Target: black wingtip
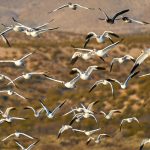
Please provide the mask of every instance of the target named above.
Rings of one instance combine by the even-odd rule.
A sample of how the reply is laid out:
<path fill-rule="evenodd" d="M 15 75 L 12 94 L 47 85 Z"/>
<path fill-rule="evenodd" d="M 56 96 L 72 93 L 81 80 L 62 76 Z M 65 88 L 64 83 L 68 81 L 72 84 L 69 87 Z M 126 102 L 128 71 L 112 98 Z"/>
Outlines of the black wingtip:
<path fill-rule="evenodd" d="M 136 66 L 135 64 L 130 72 L 131 75 L 136 69 L 139 65 L 140 64 L 136 64 Z"/>
<path fill-rule="evenodd" d="M 89 91 L 90 94 L 96 86 L 95 84 L 94 87 L 93 85 Z"/>

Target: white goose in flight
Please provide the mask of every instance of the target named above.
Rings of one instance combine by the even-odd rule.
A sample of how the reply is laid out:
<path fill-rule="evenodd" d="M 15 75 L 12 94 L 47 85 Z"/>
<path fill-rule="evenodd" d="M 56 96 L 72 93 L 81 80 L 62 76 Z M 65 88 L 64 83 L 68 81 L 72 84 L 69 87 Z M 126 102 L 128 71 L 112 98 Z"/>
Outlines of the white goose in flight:
<path fill-rule="evenodd" d="M 11 78 L 3 74 L 0 74 L 0 80 L 8 79 L 6 80 L 10 81 L 9 84 L 13 84 L 16 88 L 17 86 L 16 85 Z"/>
<path fill-rule="evenodd" d="M 123 14 L 128 12 L 129 10 L 130 9 L 123 10 L 119 12 L 116 13 L 113 17 L 109 17 L 106 13 L 107 12 L 103 11 L 100 7 L 99 9 L 101 12 L 102 10 L 102 12 L 105 16 L 106 18 L 105 19 L 101 18 L 98 19 L 100 20 L 104 20 L 108 23 L 110 24 L 114 24 L 115 22 L 115 20 L 120 20 L 120 18 L 118 19 L 117 17 Z"/>
<path fill-rule="evenodd" d="M 27 54 L 21 58 L 16 60 L 15 59 L 13 60 L 0 60 L 0 63 L 13 63 L 18 67 L 22 66 L 23 65 L 25 60 L 33 54 L 34 52 Z"/>
<path fill-rule="evenodd" d="M 137 58 L 130 73 L 133 73 L 140 64 L 142 64 L 142 61 L 143 63 L 145 59 L 149 57 L 150 53 L 150 48 L 148 49 L 144 49 L 146 50 L 142 51 L 141 55 Z"/>
<path fill-rule="evenodd" d="M 89 32 L 87 35 L 85 39 L 86 41 L 85 40 L 84 49 L 90 41 L 92 39 L 97 39 L 95 40 L 99 43 L 103 43 L 106 39 L 108 39 L 113 43 L 114 43 L 111 36 L 118 38 L 120 38 L 118 35 L 111 31 L 106 31 L 101 35 L 97 35 L 97 34 L 93 32 Z"/>
<path fill-rule="evenodd" d="M 141 144 L 140 145 L 140 150 L 143 150 L 143 148 L 145 145 L 146 144 L 150 143 L 150 138 L 148 139 L 146 139 L 142 140 Z"/>
<path fill-rule="evenodd" d="M 92 140 L 97 144 L 101 142 L 103 138 L 104 139 L 106 137 L 111 137 L 107 134 L 103 133 L 104 134 L 100 134 L 96 137 L 98 138 L 89 137 L 86 143 L 88 145 Z"/>
<path fill-rule="evenodd" d="M 61 108 L 66 102 L 68 100 L 66 100 L 60 104 L 54 109 L 52 110 L 54 111 L 50 111 L 40 99 L 40 102 L 42 106 L 46 112 L 47 117 L 51 119 L 54 118 L 55 115 Z"/>
<path fill-rule="evenodd" d="M 72 57 L 70 62 L 72 65 L 75 64 L 78 59 L 78 58 L 82 58 L 84 60 L 88 60 L 94 57 L 95 55 L 95 51 L 90 50 L 92 51 L 85 50 L 87 51 L 85 52 L 75 52 Z"/>
<path fill-rule="evenodd" d="M 102 113 L 106 119 L 111 119 L 114 113 L 121 113 L 121 111 L 119 110 L 112 110 L 108 112 L 110 113 L 106 114 L 104 111 L 100 111 L 101 115 Z"/>
<path fill-rule="evenodd" d="M 71 129 L 72 131 L 72 126 L 68 125 L 62 125 L 62 126 L 59 131 L 57 137 L 58 139 L 64 131 Z"/>
<path fill-rule="evenodd" d="M 138 71 L 136 72 L 134 72 L 129 75 L 125 81 L 126 82 L 121 82 L 115 79 L 109 78 L 110 79 L 106 79 L 110 82 L 115 82 L 119 84 L 122 89 L 126 89 L 128 85 L 128 82 L 135 76 L 140 72 Z"/>
<path fill-rule="evenodd" d="M 104 57 L 107 57 L 109 55 L 107 53 L 118 44 L 122 41 L 118 41 L 100 50 L 92 49 L 88 49 L 78 48 L 74 48 L 81 51 L 85 51 L 90 52 L 94 55 L 96 55 L 102 59 L 104 62 Z"/>
<path fill-rule="evenodd" d="M 93 113 L 94 112 L 90 113 L 89 111 L 85 111 L 87 112 L 79 113 L 75 114 L 70 123 L 71 126 L 74 122 L 75 121 L 77 122 L 81 120 L 83 118 L 87 119 L 88 118 L 93 118 L 96 122 L 97 124 L 97 120 Z M 79 120 L 77 121 L 75 120 Z"/>
<path fill-rule="evenodd" d="M 36 110 L 32 107 L 31 106 L 27 106 L 23 109 L 29 109 L 33 111 L 34 115 L 36 118 L 40 117 L 40 115 L 44 110 L 44 108 L 40 108 Z"/>
<path fill-rule="evenodd" d="M 15 140 L 16 144 L 22 149 L 20 150 L 31 150 L 34 146 L 35 148 L 35 145 L 39 142 L 39 138 L 37 141 L 31 144 L 26 148 L 20 144 L 17 140 Z"/>
<path fill-rule="evenodd" d="M 94 8 L 90 8 L 83 6 L 82 6 L 78 4 L 74 4 L 70 2 L 61 6 L 56 9 L 55 9 L 47 13 L 50 13 L 55 12 L 64 8 L 69 8 L 73 10 L 77 10 L 78 8 L 82 8 L 88 10 L 94 10 Z"/>
<path fill-rule="evenodd" d="M 128 123 L 132 123 L 133 121 L 137 122 L 140 127 L 140 123 L 139 120 L 135 117 L 131 117 L 133 118 L 127 118 L 122 120 L 120 124 L 120 132 L 122 128 L 122 125 L 127 122 Z"/>
<path fill-rule="evenodd" d="M 143 25 L 150 24 L 150 23 L 143 21 L 136 20 L 125 16 L 122 16 L 122 20 L 126 23 L 135 23 Z"/>
<path fill-rule="evenodd" d="M 135 61 L 135 60 L 132 56 L 128 55 L 125 55 L 125 56 L 118 58 L 113 58 L 112 62 L 111 60 L 110 72 L 111 72 L 113 65 L 113 64 L 117 62 L 121 64 L 129 60 L 133 61 L 134 63 Z"/>
<path fill-rule="evenodd" d="M 14 120 L 27 120 L 24 118 L 18 117 L 14 117 L 8 116 L 7 117 L 0 119 L 0 124 L 4 123 L 5 122 L 10 123 Z"/>
<path fill-rule="evenodd" d="M 89 92 L 90 92 L 99 85 L 101 84 L 106 85 L 110 85 L 112 93 L 113 96 L 114 94 L 114 92 L 112 84 L 108 79 L 104 79 L 106 80 L 100 80 L 95 82 L 93 86 L 90 88 Z"/>
<path fill-rule="evenodd" d="M 9 107 L 4 111 L 3 112 L 0 108 L 0 114 L 1 114 L 3 118 L 5 118 L 9 116 L 10 111 L 15 110 L 17 109 L 14 107 Z"/>
<path fill-rule="evenodd" d="M 23 32 L 27 33 L 25 34 L 32 37 L 39 37 L 39 35 L 48 31 L 50 31 L 58 29 L 60 27 L 55 27 L 53 28 L 44 29 L 34 30 L 24 30 Z"/>
<path fill-rule="evenodd" d="M 90 130 L 90 131 L 75 129 L 72 129 L 73 131 L 83 133 L 88 136 L 92 135 L 92 134 L 96 133 L 96 132 L 101 130 L 101 128 L 97 128 L 99 129 Z"/>
<path fill-rule="evenodd" d="M 50 77 L 46 75 L 44 75 L 46 78 L 52 81 L 54 81 L 62 84 L 67 88 L 68 88 L 72 89 L 76 87 L 76 85 L 75 85 L 78 80 L 80 79 L 80 75 L 78 74 L 77 76 L 70 81 L 66 82 L 61 80 L 57 80 Z"/>
<path fill-rule="evenodd" d="M 24 73 L 23 71 L 22 75 L 21 75 L 11 81 L 14 82 L 20 79 L 25 79 L 26 80 L 31 79 L 32 76 L 41 75 L 43 75 L 47 72 L 34 72 Z M 8 83 L 8 84 L 9 85 L 11 82 Z"/>
<path fill-rule="evenodd" d="M 15 131 L 15 132 L 6 137 L 1 140 L 2 141 L 4 141 L 13 136 L 16 136 L 14 137 L 18 138 L 22 135 L 30 139 L 35 139 L 33 137 L 29 135 L 22 132 Z"/>
<path fill-rule="evenodd" d="M 83 72 L 81 71 L 77 68 L 73 68 L 70 73 L 71 74 L 79 73 L 81 79 L 84 80 L 88 80 L 92 72 L 98 70 L 105 70 L 105 68 L 104 67 L 94 66 L 89 66 L 86 71 Z"/>
<path fill-rule="evenodd" d="M 11 95 L 15 95 L 21 98 L 22 99 L 27 100 L 29 99 L 19 94 L 13 90 L 9 89 L 7 90 L 1 90 L 0 93 L 6 93 L 11 96 Z"/>

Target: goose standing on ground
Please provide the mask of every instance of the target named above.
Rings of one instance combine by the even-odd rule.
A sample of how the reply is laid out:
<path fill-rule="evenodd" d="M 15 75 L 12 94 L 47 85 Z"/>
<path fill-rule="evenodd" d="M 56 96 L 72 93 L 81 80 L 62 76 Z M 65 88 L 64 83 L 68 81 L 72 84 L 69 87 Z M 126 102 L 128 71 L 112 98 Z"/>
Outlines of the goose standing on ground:
<path fill-rule="evenodd" d="M 143 62 L 144 62 L 145 59 L 149 57 L 150 53 L 150 48 L 148 49 L 144 49 L 146 50 L 142 51 L 142 53 L 136 60 L 130 73 L 133 73 L 139 65 Z"/>
<path fill-rule="evenodd" d="M 9 89 L 11 90 L 1 90 L 0 93 L 7 93 L 9 95 L 15 95 L 21 98 L 21 99 L 28 100 L 28 98 L 26 98 L 23 96 L 19 94 L 13 90 Z"/>
<path fill-rule="evenodd" d="M 93 139 L 97 145 L 99 143 L 103 140 L 101 139 L 104 139 L 106 137 L 111 137 L 107 134 L 103 133 L 104 134 L 100 134 L 96 137 L 98 138 L 89 137 L 86 143 L 88 145 Z"/>
<path fill-rule="evenodd" d="M 150 24 L 150 23 L 143 21 L 139 21 L 125 16 L 123 16 L 122 19 L 124 22 L 129 23 L 135 23 L 143 25 Z"/>
<path fill-rule="evenodd" d="M 108 23 L 110 24 L 114 24 L 116 19 L 117 20 L 118 20 L 117 17 L 123 14 L 128 12 L 130 10 L 128 9 L 124 10 L 116 13 L 113 17 L 110 18 L 103 10 L 99 8 L 100 11 L 102 11 L 106 18 L 105 19 L 99 18 L 99 20 L 104 20 Z M 119 20 L 120 20 L 120 19 L 119 18 Z"/>
<path fill-rule="evenodd" d="M 93 86 L 90 88 L 89 92 L 90 92 L 99 85 L 101 84 L 106 85 L 110 85 L 112 93 L 113 96 L 114 94 L 114 92 L 113 87 L 110 81 L 106 79 L 104 80 L 100 80 L 95 82 Z"/>
<path fill-rule="evenodd" d="M 70 63 L 70 64 L 74 65 L 72 64 L 75 64 L 78 59 L 78 58 L 82 58 L 83 60 L 87 60 L 93 58 L 95 56 L 95 52 L 94 51 L 90 51 L 88 52 L 87 50 L 86 52 L 82 53 L 84 52 L 75 52 L 72 57 Z"/>
<path fill-rule="evenodd" d="M 58 134 L 57 138 L 59 138 L 64 131 L 71 129 L 72 131 L 72 126 L 68 125 L 62 125 L 62 126 L 59 131 Z"/>
<path fill-rule="evenodd" d="M 83 133 L 88 136 L 92 135 L 92 134 L 96 133 L 96 132 L 101 130 L 101 128 L 97 128 L 99 129 L 90 130 L 90 131 L 75 129 L 72 129 L 73 131 Z"/>
<path fill-rule="evenodd" d="M 140 147 L 140 150 L 143 150 L 143 148 L 145 144 L 150 143 L 150 138 L 148 139 L 146 139 L 142 140 Z"/>
<path fill-rule="evenodd" d="M 108 56 L 108 54 L 107 53 L 113 48 L 121 42 L 122 41 L 118 41 L 100 50 L 92 49 L 76 48 L 74 48 L 80 51 L 85 51 L 90 52 L 94 55 L 93 56 L 95 55 L 99 57 L 100 57 L 100 60 L 101 58 L 104 62 L 105 61 L 104 58 Z"/>
<path fill-rule="evenodd" d="M 86 41 L 85 40 L 84 49 L 90 41 L 92 39 L 97 39 L 95 40 L 99 43 L 101 43 L 105 42 L 106 39 L 108 39 L 113 43 L 115 42 L 112 41 L 112 37 L 111 36 L 118 38 L 119 38 L 119 35 L 118 35 L 111 31 L 106 31 L 101 35 L 97 35 L 97 34 L 93 32 L 89 32 L 87 35 L 85 39 Z"/>
<path fill-rule="evenodd" d="M 120 124 L 120 132 L 122 128 L 122 126 L 125 122 L 130 123 L 134 121 L 138 123 L 140 127 L 140 125 L 139 120 L 135 117 L 131 117 L 133 118 L 127 118 L 122 120 Z"/>
<path fill-rule="evenodd" d="M 44 110 L 44 108 L 40 108 L 36 110 L 32 107 L 30 106 L 28 106 L 23 109 L 29 109 L 33 111 L 35 117 L 38 118 L 40 115 Z"/>
<path fill-rule="evenodd" d="M 3 118 L 5 118 L 9 116 L 10 111 L 15 110 L 17 109 L 14 107 L 8 107 L 5 111 L 5 112 L 0 109 L 0 114 L 1 114 Z"/>
<path fill-rule="evenodd" d="M 37 141 L 31 144 L 26 148 L 24 148 L 16 139 L 15 141 L 18 146 L 23 150 L 31 150 L 34 146 L 35 148 L 35 145 L 39 142 L 39 138 Z"/>
<path fill-rule="evenodd" d="M 13 136 L 16 136 L 14 137 L 18 138 L 22 135 L 30 139 L 35 139 L 33 137 L 26 134 L 22 132 L 15 131 L 15 133 L 10 134 L 10 135 L 0 141 L 4 141 Z"/>
<path fill-rule="evenodd" d="M 71 74 L 79 73 L 81 79 L 84 80 L 88 80 L 89 79 L 92 72 L 98 70 L 105 70 L 105 68 L 104 67 L 94 66 L 89 66 L 86 71 L 82 72 L 77 68 L 73 68 L 70 73 Z"/>
<path fill-rule="evenodd" d="M 52 81 L 58 82 L 62 84 L 67 88 L 68 88 L 72 89 L 76 87 L 76 85 L 75 85 L 78 80 L 80 79 L 80 75 L 78 74 L 77 76 L 70 81 L 67 82 L 59 80 L 54 79 L 46 75 L 44 75 L 46 78 Z"/>
<path fill-rule="evenodd" d="M 89 10 L 94 10 L 94 8 L 87 8 L 89 7 L 82 6 L 78 4 L 74 4 L 70 2 L 66 4 L 61 6 L 56 9 L 52 10 L 54 11 L 47 12 L 50 13 L 55 12 L 64 8 L 69 8 L 73 10 L 78 10 L 76 9 L 81 8 Z"/>
<path fill-rule="evenodd" d="M 129 60 L 133 61 L 134 63 L 135 61 L 135 60 L 132 56 L 128 55 L 125 55 L 125 56 L 118 58 L 113 58 L 112 62 L 111 60 L 110 73 L 112 69 L 114 63 L 119 62 L 117 63 L 121 64 Z"/>
<path fill-rule="evenodd" d="M 110 113 L 106 114 L 104 111 L 100 111 L 100 114 L 103 114 L 105 118 L 109 120 L 110 119 L 111 119 L 114 113 L 121 113 L 121 111 L 119 110 L 112 110 L 108 112 Z"/>
<path fill-rule="evenodd" d="M 31 56 L 34 52 L 27 54 L 22 57 L 22 58 L 15 60 L 16 59 L 12 60 L 0 60 L 0 63 L 13 63 L 18 67 L 22 66 L 27 58 Z"/>
<path fill-rule="evenodd" d="M 109 78 L 110 79 L 106 79 L 111 82 L 115 82 L 119 84 L 122 89 L 126 89 L 128 85 L 128 83 L 130 80 L 131 79 L 139 73 L 139 71 L 135 72 L 134 72 L 128 76 L 124 83 L 119 81 L 115 79 Z"/>
<path fill-rule="evenodd" d="M 7 116 L 7 117 L 0 119 L 0 124 L 4 123 L 5 122 L 10 123 L 14 120 L 26 120 L 26 118 L 16 117 Z"/>
<path fill-rule="evenodd" d="M 25 79 L 26 80 L 31 79 L 32 76 L 41 75 L 45 75 L 46 72 L 31 72 L 27 73 L 22 73 L 22 75 L 21 75 L 11 81 L 14 82 L 20 79 Z M 10 82 L 6 85 L 8 85 L 12 82 Z"/>
<path fill-rule="evenodd" d="M 54 109 L 52 110 L 54 111 L 50 111 L 44 104 L 40 99 L 40 102 L 42 106 L 46 112 L 47 117 L 51 119 L 54 118 L 55 114 L 57 113 L 66 102 L 68 100 L 66 100 L 60 104 Z"/>

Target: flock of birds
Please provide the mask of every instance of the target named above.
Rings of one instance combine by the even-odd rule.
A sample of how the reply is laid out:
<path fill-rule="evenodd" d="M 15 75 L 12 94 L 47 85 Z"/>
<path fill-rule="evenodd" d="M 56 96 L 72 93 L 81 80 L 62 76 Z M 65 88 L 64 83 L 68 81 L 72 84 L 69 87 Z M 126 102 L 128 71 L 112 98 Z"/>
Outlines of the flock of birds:
<path fill-rule="evenodd" d="M 105 57 L 109 56 L 108 52 L 124 40 L 118 35 L 111 31 L 105 31 L 103 34 L 99 35 L 93 32 L 89 32 L 85 38 L 85 42 L 83 48 L 78 48 L 73 45 L 72 46 L 76 51 L 73 55 L 70 63 L 73 64 L 79 59 L 88 60 L 98 56 L 102 61 L 105 61 Z M 58 133 L 58 138 L 67 130 L 71 130 L 74 132 L 84 133 L 87 137 L 86 145 L 93 141 L 97 144 L 101 142 L 105 138 L 111 136 L 106 133 L 99 133 L 98 136 L 93 136 L 94 134 L 100 132 L 101 128 L 90 130 L 84 130 L 73 128 L 73 122 L 79 123 L 81 120 L 89 118 L 94 119 L 97 124 L 97 119 L 93 110 L 93 106 L 100 101 L 95 101 L 86 106 L 82 104 L 79 107 L 71 108 L 71 110 L 62 116 L 66 116 L 71 114 L 73 115 L 72 119 L 69 124 L 62 126 Z M 67 88 L 71 89 L 76 87 L 76 83 L 80 80 L 89 80 L 91 75 L 94 71 L 103 70 L 106 68 L 95 65 L 93 66 L 89 66 L 86 71 L 82 71 L 77 68 L 73 68 L 69 74 L 78 74 L 70 81 L 65 81 L 56 79 L 51 77 L 45 72 L 36 72 L 24 73 L 13 80 L 9 77 L 3 74 L 0 74 L 0 81 L 5 79 L 9 81 L 7 85 L 12 85 L 18 89 L 16 82 L 21 79 L 29 79 L 35 75 L 39 75 L 51 81 L 57 82 L 62 84 Z M 122 57 L 118 58 L 114 58 L 110 64 L 110 71 L 112 71 L 114 63 L 118 63 L 121 64 L 127 61 L 133 61 L 134 64 L 127 78 L 124 83 L 121 82 L 116 79 L 109 78 L 97 81 L 93 84 L 89 90 L 91 93 L 97 86 L 101 84 L 110 86 L 113 97 L 114 93 L 113 82 L 119 84 L 122 89 L 126 89 L 130 80 L 140 72 L 136 70 L 140 64 L 144 62 L 145 59 L 149 57 L 150 53 L 150 48 L 142 51 L 141 55 L 136 59 L 129 55 L 128 54 Z M 58 29 L 59 27 L 50 28 L 46 28 L 49 23 L 44 24 L 36 27 L 30 27 L 23 24 L 14 18 L 13 17 L 14 24 L 9 26 L 4 24 L 1 24 L 4 26 L 5 30 L 0 33 L 0 35 L 5 43 L 9 46 L 11 46 L 7 38 L 6 39 L 6 34 L 11 31 L 19 32 L 23 32 L 28 36 L 37 37 L 41 34 L 50 30 L 50 31 Z M 130 18 L 126 15 L 129 11 L 129 9 L 123 10 L 117 13 L 112 17 L 108 16 L 105 11 L 100 8 L 98 9 L 104 14 L 105 18 L 99 18 L 99 20 L 105 20 L 107 23 L 112 24 L 116 23 L 117 20 L 121 20 L 127 23 L 137 23 L 143 25 L 150 24 L 147 22 L 141 21 Z M 33 111 L 34 117 L 38 118 L 44 112 L 49 119 L 53 119 L 67 101 L 67 99 L 61 103 L 53 109 L 50 108 L 44 104 L 44 101 L 40 100 L 41 109 L 36 110 L 31 106 L 26 107 L 23 109 L 28 109 Z M 23 132 L 15 131 L 15 132 L 5 137 L 0 141 L 4 142 L 12 137 L 18 137 L 23 136 L 32 140 L 36 140 L 30 145 L 26 148 L 18 141 L 16 139 L 15 142 L 22 150 L 31 150 L 40 140 Z M 9 107 L 4 111 L 0 110 L 0 113 L 2 117 L 0 120 L 0 124 L 6 122 L 11 123 L 15 120 L 23 121 L 27 118 L 18 117 L 10 115 L 10 111 L 14 110 L 14 107 Z M 34 51 L 23 56 L 19 59 L 7 60 L 0 60 L 0 63 L 12 63 L 18 67 L 25 65 L 25 60 L 35 53 Z M 111 44 L 104 48 L 99 50 L 97 49 L 91 49 L 87 48 L 88 43 L 94 38 L 98 43 L 102 43 L 106 41 L 106 40 L 110 40 Z M 94 8 L 90 8 L 77 4 L 70 3 L 61 6 L 54 10 L 49 12 L 49 14 L 65 8 L 69 8 L 73 10 L 77 10 L 79 8 L 89 10 L 94 10 Z M 122 130 L 122 126 L 126 123 L 130 123 L 135 122 L 140 126 L 139 120 L 135 116 L 130 118 L 124 118 L 120 123 L 120 131 Z M 9 95 L 15 95 L 19 97 L 24 100 L 30 99 L 23 96 L 12 89 L 6 90 L 0 90 L 0 93 L 6 93 Z M 113 114 L 121 113 L 121 110 L 111 110 L 108 114 L 100 110 L 100 112 L 107 120 L 112 119 Z M 140 149 L 142 150 L 145 144 L 150 143 L 150 139 L 145 139 L 141 142 Z M 120 39 L 114 43 L 113 38 Z M 150 75 L 150 74 L 141 75 L 140 77 Z M 49 21 L 52 22 L 53 20 Z"/>

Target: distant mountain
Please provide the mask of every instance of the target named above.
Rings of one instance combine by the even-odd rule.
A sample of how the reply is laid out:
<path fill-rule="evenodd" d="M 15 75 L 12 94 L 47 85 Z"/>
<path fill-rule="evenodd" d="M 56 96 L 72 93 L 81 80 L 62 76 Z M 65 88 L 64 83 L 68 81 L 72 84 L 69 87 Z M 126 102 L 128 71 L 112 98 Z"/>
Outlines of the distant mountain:
<path fill-rule="evenodd" d="M 86 33 L 92 31 L 100 33 L 106 30 L 111 30 L 120 33 L 135 33 L 149 31 L 150 29 L 150 25 L 142 26 L 144 25 L 130 24 L 126 24 L 120 21 L 113 25 L 106 24 L 105 22 L 97 20 L 99 16 L 103 17 L 103 15 L 98 9 L 99 7 L 106 11 L 110 15 L 112 15 L 118 11 L 129 8 L 130 12 L 127 14 L 135 19 L 143 20 L 150 22 L 150 12 L 149 14 L 150 6 L 150 1 L 148 0 L 92 0 L 71 0 L 71 2 L 80 4 L 89 7 L 93 7 L 97 9 L 93 11 L 83 10 L 85 9 L 79 9 L 78 11 L 74 11 L 69 9 L 64 9 L 49 15 L 48 11 L 52 10 L 68 2 L 69 1 L 63 0 L 8 0 L 0 0 L 1 5 L 0 6 L 0 23 L 4 23 L 9 24 L 11 23 L 11 18 L 12 16 L 18 19 L 23 23 L 27 25 L 39 25 L 50 20 L 53 18 L 56 20 L 49 26 L 55 27 L 53 26 L 61 26 L 60 31 L 66 31 L 80 33 Z"/>

